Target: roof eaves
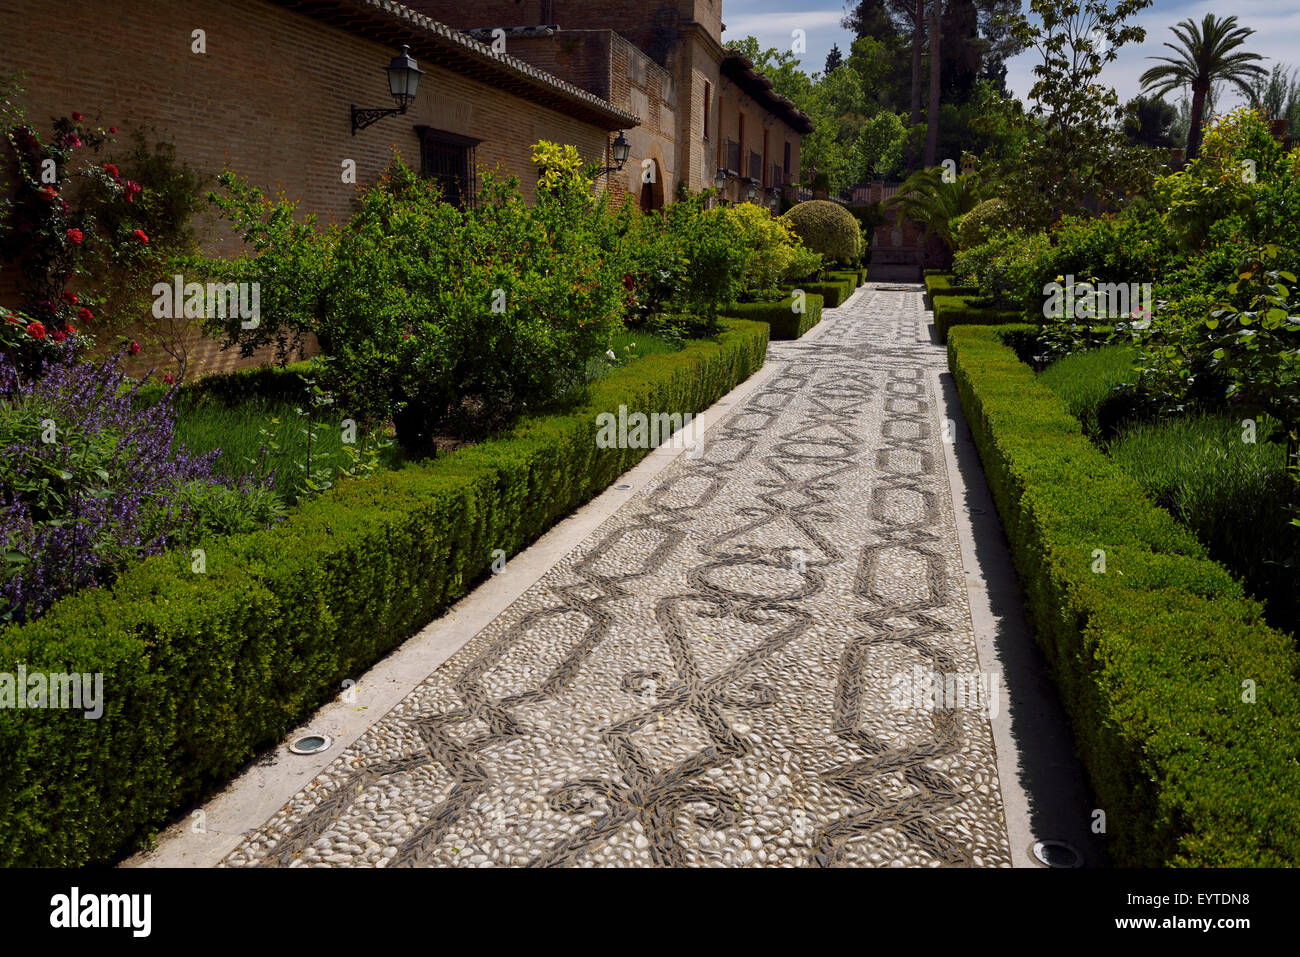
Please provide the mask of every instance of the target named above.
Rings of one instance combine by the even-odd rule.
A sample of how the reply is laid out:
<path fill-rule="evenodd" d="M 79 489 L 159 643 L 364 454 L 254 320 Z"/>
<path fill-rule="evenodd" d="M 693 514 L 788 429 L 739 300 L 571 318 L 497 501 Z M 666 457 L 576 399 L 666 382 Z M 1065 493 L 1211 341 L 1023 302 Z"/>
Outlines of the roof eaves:
<path fill-rule="evenodd" d="M 528 84 L 564 99 L 578 104 L 623 126 L 636 126 L 641 124 L 640 118 L 591 93 L 508 54 L 495 52 L 491 47 L 393 0 L 276 0 L 279 4 L 322 17 L 331 10 L 347 9 L 384 17 L 454 50 L 460 55 L 502 72 L 525 80 Z M 344 28 L 355 29 L 351 24 Z"/>

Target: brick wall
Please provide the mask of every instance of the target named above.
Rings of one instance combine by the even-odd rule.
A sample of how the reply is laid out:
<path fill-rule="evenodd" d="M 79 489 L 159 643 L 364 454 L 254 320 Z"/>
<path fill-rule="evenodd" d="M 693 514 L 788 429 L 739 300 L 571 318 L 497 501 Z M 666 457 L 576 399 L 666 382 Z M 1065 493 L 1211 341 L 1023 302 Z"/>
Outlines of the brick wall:
<path fill-rule="evenodd" d="M 711 122 L 710 138 L 704 137 L 703 110 L 706 83 L 714 102 L 720 96 L 719 65 L 721 54 L 722 0 L 553 0 L 547 4 L 540 0 L 407 0 L 408 5 L 458 29 L 528 27 L 544 24 L 559 25 L 558 42 L 583 43 L 574 38 L 580 32 L 612 30 L 671 76 L 674 87 L 670 114 L 660 118 L 644 116 L 639 98 L 624 99 L 616 86 L 607 97 L 616 105 L 642 115 L 646 128 L 641 131 L 644 143 L 631 132 L 636 156 L 662 155 L 666 190 L 669 196 L 680 179 L 697 191 L 712 185 L 716 167 L 716 123 Z M 580 50 L 563 56 L 553 47 L 545 54 L 533 52 L 542 45 L 511 35 L 506 39 L 506 50 L 596 93 L 596 87 L 587 86 L 584 73 L 591 65 Z M 635 192 L 640 186 L 631 179 L 626 187 Z"/>
<path fill-rule="evenodd" d="M 724 149 L 721 165 L 726 167 L 725 145 L 729 140 L 740 143 L 741 167 L 737 171 L 743 177 L 749 176 L 749 158 L 753 151 L 764 157 L 762 182 L 766 185 L 771 185 L 770 169 L 775 163 L 785 167 L 784 148 L 788 142 L 792 151 L 788 175 L 797 182 L 800 169 L 800 157 L 801 135 L 791 128 L 785 121 L 770 113 L 735 84 L 725 77 L 721 81 L 721 91 L 718 101 L 721 118 L 719 133 Z M 727 189 L 727 197 L 733 201 L 743 197 L 745 186 L 732 180 Z M 740 118 L 744 116 L 744 127 L 742 136 Z M 766 154 L 764 148 L 764 135 L 766 131 Z"/>
<path fill-rule="evenodd" d="M 721 0 L 472 0 L 406 0 L 406 5 L 458 29 L 555 24 L 566 30 L 610 29 L 626 37 L 662 65 L 668 66 L 677 43 L 678 29 L 683 23 L 698 21 L 717 40 L 721 34 Z"/>
<path fill-rule="evenodd" d="M 46 133 L 50 117 L 80 111 L 91 125 L 152 128 L 176 146 L 179 157 L 213 175 L 228 165 L 254 183 L 300 200 L 302 210 L 326 221 L 346 218 L 352 210 L 357 187 L 342 181 L 342 162 L 355 160 L 359 185 L 369 184 L 389 163 L 395 148 L 412 165 L 419 166 L 419 149 L 414 127 L 421 124 L 481 139 L 476 156 L 481 165 L 519 174 L 523 191 L 531 198 L 535 179 L 529 157 L 531 144 L 543 138 L 574 144 L 586 158 L 604 158 L 610 135 L 602 128 L 427 63 L 420 93 L 406 115 L 387 118 L 352 137 L 348 106 L 386 107 L 391 104 L 383 69 L 396 51 L 264 0 L 136 0 L 108 5 L 97 0 L 8 0 L 0 6 L 0 75 L 24 71 L 27 94 L 21 99 L 33 124 Z M 191 53 L 192 30 L 206 31 L 206 54 Z M 224 236 L 209 243 L 211 252 L 231 251 L 238 243 Z M 11 279 L 0 288 L 0 304 L 16 306 Z M 200 362 L 200 369 L 237 361 L 213 355 Z"/>

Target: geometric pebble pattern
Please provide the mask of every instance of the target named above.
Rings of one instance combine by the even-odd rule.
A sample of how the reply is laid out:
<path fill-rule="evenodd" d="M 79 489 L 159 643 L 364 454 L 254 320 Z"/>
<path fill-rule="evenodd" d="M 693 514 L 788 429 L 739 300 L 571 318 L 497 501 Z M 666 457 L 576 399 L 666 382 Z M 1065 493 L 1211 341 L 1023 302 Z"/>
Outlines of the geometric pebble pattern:
<path fill-rule="evenodd" d="M 1010 866 L 1010 857 L 987 711 L 977 708 L 920 706 L 891 692 L 900 676 L 974 674 L 978 668 L 931 379 L 945 352 L 930 342 L 920 292 L 867 290 L 825 317 L 815 340 L 773 343 L 768 354 L 776 373 L 708 432 L 699 457 L 681 456 L 407 696 L 222 862 L 224 866 Z"/>

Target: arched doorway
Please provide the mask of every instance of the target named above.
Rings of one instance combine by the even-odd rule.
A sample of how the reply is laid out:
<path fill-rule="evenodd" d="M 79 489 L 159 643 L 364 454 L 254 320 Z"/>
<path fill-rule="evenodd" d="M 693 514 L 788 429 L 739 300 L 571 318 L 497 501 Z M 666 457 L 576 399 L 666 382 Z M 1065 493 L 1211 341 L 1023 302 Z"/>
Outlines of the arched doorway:
<path fill-rule="evenodd" d="M 641 177 L 641 187 L 639 197 L 639 204 L 642 211 L 648 213 L 660 210 L 664 205 L 664 198 L 662 176 L 662 168 L 656 159 L 648 159 L 648 165 L 643 166 Z"/>

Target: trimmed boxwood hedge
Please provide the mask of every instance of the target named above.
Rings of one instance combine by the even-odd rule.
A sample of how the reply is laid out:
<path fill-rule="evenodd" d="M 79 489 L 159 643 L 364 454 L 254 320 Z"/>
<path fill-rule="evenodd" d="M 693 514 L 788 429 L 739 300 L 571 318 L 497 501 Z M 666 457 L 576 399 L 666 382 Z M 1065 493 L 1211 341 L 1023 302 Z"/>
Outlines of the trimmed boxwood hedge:
<path fill-rule="evenodd" d="M 858 270 L 837 270 L 828 272 L 827 275 L 830 280 L 839 282 L 847 286 L 851 291 L 856 289 L 861 283 Z"/>
<path fill-rule="evenodd" d="M 955 284 L 952 274 L 931 274 L 927 272 L 924 281 L 927 291 L 932 297 L 936 295 L 953 296 L 976 296 L 979 292 L 979 287 Z"/>
<path fill-rule="evenodd" d="M 91 589 L 66 598 L 36 621 L 0 632 L 0 672 L 25 662 L 28 672 L 103 672 L 104 714 L 87 721 L 78 710 L 0 710 L 0 865 L 75 866 L 113 860 L 176 812 L 237 772 L 258 750 L 272 745 L 307 715 L 467 592 L 490 567 L 494 548 L 513 554 L 603 489 L 646 454 L 646 450 L 596 448 L 596 414 L 627 405 L 630 411 L 696 412 L 704 409 L 762 365 L 769 331 L 766 324 L 729 320 L 718 340 L 690 342 L 683 352 L 643 357 L 593 385 L 585 405 L 566 414 L 529 417 L 506 435 L 428 462 L 346 483 L 308 502 L 277 529 L 211 541 L 206 548 L 206 574 L 192 574 L 189 555 L 169 553 L 132 567 L 111 588 Z"/>
<path fill-rule="evenodd" d="M 1300 860 L 1300 660 L 1291 637 L 1269 628 L 1261 621 L 1261 609 L 1190 533 L 1144 495 L 1142 488 L 1090 442 L 1064 404 L 1002 341 L 1003 332 L 1021 333 L 1031 327 L 955 329 L 948 340 L 949 365 L 1012 551 L 1029 617 L 1051 668 L 1100 808 L 1104 810 L 1112 857 L 1126 866 L 1295 866 Z M 1095 548 L 1105 551 L 1105 573 L 1092 572 Z M 1254 682 L 1256 702 L 1243 702 L 1245 681 Z"/>
<path fill-rule="evenodd" d="M 960 325 L 999 325 L 1023 322 L 1024 316 L 1016 311 L 990 309 L 972 305 L 972 297 L 951 295 L 931 295 L 931 302 L 937 331 L 940 341 L 946 341 L 950 328 Z"/>
<path fill-rule="evenodd" d="M 854 282 L 845 280 L 827 280 L 829 281 L 799 283 L 797 288 L 802 288 L 806 293 L 819 295 L 823 298 L 825 307 L 830 308 L 837 307 L 849 298 L 856 289 Z"/>
<path fill-rule="evenodd" d="M 821 321 L 824 301 L 820 295 L 810 293 L 805 296 L 805 313 L 792 312 L 793 296 L 778 302 L 760 303 L 740 303 L 731 305 L 723 311 L 725 315 L 745 320 L 766 322 L 770 327 L 770 340 L 796 340 Z"/>

